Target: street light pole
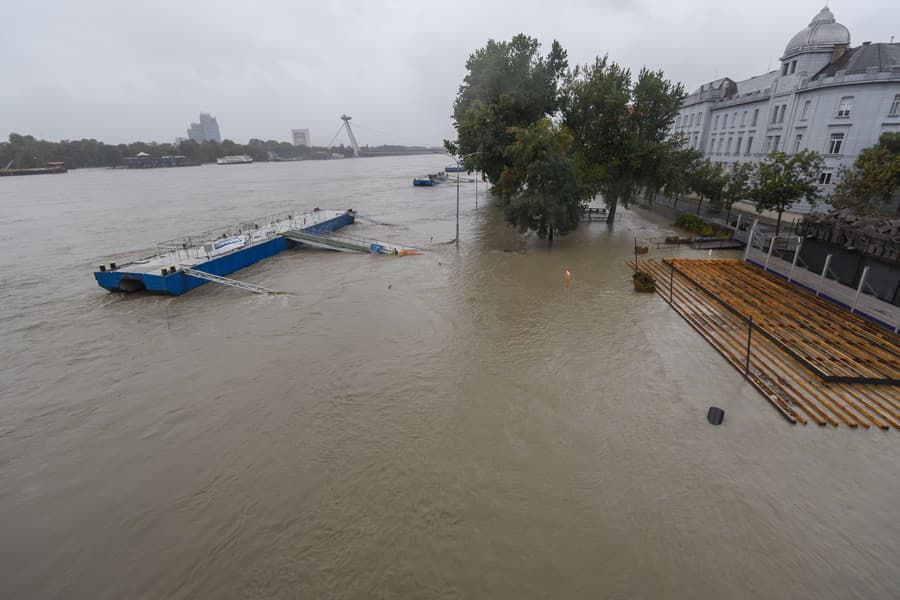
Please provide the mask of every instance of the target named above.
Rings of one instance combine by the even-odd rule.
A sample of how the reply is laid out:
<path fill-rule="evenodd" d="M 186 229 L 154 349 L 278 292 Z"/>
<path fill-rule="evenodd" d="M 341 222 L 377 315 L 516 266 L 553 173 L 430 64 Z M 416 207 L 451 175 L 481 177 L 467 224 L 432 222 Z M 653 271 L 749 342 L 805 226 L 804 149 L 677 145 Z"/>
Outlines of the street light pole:
<path fill-rule="evenodd" d="M 459 187 L 460 180 L 459 179 L 459 170 L 456 173 L 456 237 L 455 242 L 458 248 L 459 242 L 459 208 L 460 204 L 459 195 L 460 192 Z"/>

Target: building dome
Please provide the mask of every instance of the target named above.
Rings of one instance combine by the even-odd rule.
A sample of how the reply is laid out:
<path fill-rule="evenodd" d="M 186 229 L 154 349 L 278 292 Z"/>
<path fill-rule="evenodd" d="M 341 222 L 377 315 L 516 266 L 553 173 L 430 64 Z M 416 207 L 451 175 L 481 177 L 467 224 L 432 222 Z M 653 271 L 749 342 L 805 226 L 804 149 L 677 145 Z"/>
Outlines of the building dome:
<path fill-rule="evenodd" d="M 811 22 L 808 27 L 796 34 L 789 42 L 785 50 L 785 56 L 805 51 L 830 50 L 837 44 L 850 44 L 850 32 L 844 25 L 837 23 L 832 13 L 826 5 Z"/>

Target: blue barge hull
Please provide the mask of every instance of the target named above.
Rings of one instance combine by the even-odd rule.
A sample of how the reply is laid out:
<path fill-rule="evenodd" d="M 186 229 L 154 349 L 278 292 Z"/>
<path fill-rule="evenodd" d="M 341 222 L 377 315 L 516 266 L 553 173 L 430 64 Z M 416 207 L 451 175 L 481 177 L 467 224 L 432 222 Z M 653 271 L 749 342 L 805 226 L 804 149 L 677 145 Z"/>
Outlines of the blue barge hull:
<path fill-rule="evenodd" d="M 165 275 L 160 272 L 150 273 L 122 270 L 94 271 L 95 278 L 100 286 L 112 292 L 129 292 L 145 290 L 150 292 L 177 296 L 208 282 L 176 270 Z M 279 235 L 269 240 L 257 243 L 192 266 L 193 269 L 215 275 L 224 276 L 280 253 L 290 247 L 300 245 Z M 355 219 L 352 213 L 348 212 L 302 229 L 310 233 L 318 233 L 335 231 L 353 223 Z M 123 265 L 122 269 L 127 269 L 128 265 Z"/>

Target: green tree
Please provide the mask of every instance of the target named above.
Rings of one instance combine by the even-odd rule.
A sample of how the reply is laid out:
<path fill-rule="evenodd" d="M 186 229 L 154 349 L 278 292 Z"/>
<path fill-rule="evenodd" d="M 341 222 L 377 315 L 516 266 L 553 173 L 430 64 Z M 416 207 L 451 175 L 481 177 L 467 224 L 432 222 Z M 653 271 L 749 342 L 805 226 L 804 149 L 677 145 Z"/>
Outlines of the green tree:
<path fill-rule="evenodd" d="M 605 57 L 596 57 L 593 63 L 577 67 L 568 74 L 562 90 L 560 104 L 563 123 L 572 131 L 574 138 L 573 146 L 586 198 L 601 192 L 609 209 L 607 223 L 613 223 L 619 201 L 627 206 L 641 187 L 657 190 L 665 184 L 668 157 L 677 146 L 669 138 L 669 130 L 684 96 L 683 86 L 667 81 L 662 72 L 643 68 L 633 84 L 630 71 Z"/>
<path fill-rule="evenodd" d="M 725 222 L 729 223 L 732 208 L 735 202 L 739 201 L 748 197 L 751 191 L 751 179 L 755 171 L 756 167 L 754 163 L 746 162 L 737 162 L 732 164 L 731 171 L 727 173 L 725 180 L 725 184 L 721 194 L 721 200 L 722 206 L 726 208 L 727 212 Z"/>
<path fill-rule="evenodd" d="M 877 145 L 862 150 L 851 169 L 841 167 L 839 174 L 840 182 L 836 187 L 830 203 L 837 208 L 848 208 L 858 215 L 876 215 L 888 212 L 890 203 L 895 200 L 900 186 L 900 133 L 883 133 Z M 900 215 L 900 203 L 896 212 Z"/>
<path fill-rule="evenodd" d="M 468 72 L 460 87 L 453 106 L 454 125 L 457 131 L 457 141 L 444 144 L 453 149 L 452 155 L 464 157 L 465 166 L 470 170 L 481 170 L 491 182 L 497 182 L 508 163 L 505 153 L 514 140 L 513 127 L 527 128 L 541 118 L 555 113 L 558 106 L 557 86 L 567 67 L 566 53 L 555 40 L 547 57 L 540 55 L 538 40 L 519 33 L 508 42 L 489 40 L 485 46 L 472 54 L 465 64 Z"/>
<path fill-rule="evenodd" d="M 773 152 L 758 164 L 750 190 L 756 201 L 756 210 L 773 210 L 778 212 L 776 235 L 778 235 L 784 210 L 795 201 L 802 199 L 814 204 L 818 198 L 817 179 L 823 165 L 823 160 L 818 153 L 808 150 L 804 150 L 790 155 L 779 151 Z"/>
<path fill-rule="evenodd" d="M 707 159 L 692 164 L 688 174 L 688 187 L 699 197 L 695 213 L 699 216 L 701 206 L 704 199 L 708 200 L 712 205 L 721 206 L 723 195 L 727 181 L 727 174 L 721 164 Z"/>
<path fill-rule="evenodd" d="M 662 71 L 653 71 L 642 67 L 632 92 L 633 99 L 630 115 L 636 141 L 637 155 L 635 161 L 637 171 L 634 176 L 637 184 L 649 192 L 656 193 L 665 183 L 670 155 L 677 148 L 677 143 L 671 139 L 670 128 L 685 96 L 683 87 L 666 79 Z"/>
<path fill-rule="evenodd" d="M 580 176 L 583 198 L 590 198 L 601 192 L 609 210 L 607 222 L 612 224 L 619 198 L 628 195 L 630 183 L 627 174 L 632 170 L 635 151 L 634 138 L 629 132 L 631 78 L 630 71 L 604 57 L 596 57 L 593 63 L 577 66 L 568 73 L 561 91 L 560 104 L 563 124 L 572 132 L 575 160 Z"/>
<path fill-rule="evenodd" d="M 701 151 L 685 147 L 682 139 L 676 138 L 668 154 L 665 166 L 664 183 L 666 195 L 673 198 L 673 207 L 677 207 L 677 203 L 681 196 L 689 192 L 692 174 L 702 155 Z"/>
<path fill-rule="evenodd" d="M 535 230 L 541 239 L 547 238 L 551 241 L 557 236 L 565 234 L 575 229 L 580 222 L 583 206 L 573 161 L 570 155 L 572 136 L 565 128 L 554 125 L 548 118 L 542 118 L 528 128 L 513 128 L 511 132 L 515 139 L 505 152 L 509 164 L 503 171 L 497 185 L 508 222 L 518 227 L 522 231 Z"/>

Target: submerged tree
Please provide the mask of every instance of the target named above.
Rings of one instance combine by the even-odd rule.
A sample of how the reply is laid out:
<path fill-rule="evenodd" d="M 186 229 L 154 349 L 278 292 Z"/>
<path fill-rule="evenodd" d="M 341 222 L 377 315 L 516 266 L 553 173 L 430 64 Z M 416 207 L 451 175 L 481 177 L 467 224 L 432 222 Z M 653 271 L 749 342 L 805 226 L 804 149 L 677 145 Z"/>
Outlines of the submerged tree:
<path fill-rule="evenodd" d="M 580 221 L 583 206 L 574 163 L 570 155 L 572 136 L 565 128 L 554 125 L 548 118 L 542 118 L 528 128 L 512 128 L 514 140 L 505 153 L 509 164 L 503 171 L 497 185 L 508 222 L 518 227 L 521 231 L 534 230 L 542 238 L 554 239 L 575 229 Z"/>
<path fill-rule="evenodd" d="M 466 64 L 468 72 L 459 90 L 452 109 L 458 140 L 444 144 L 452 154 L 463 157 L 465 166 L 470 170 L 482 170 L 489 181 L 496 183 L 507 165 L 506 150 L 515 140 L 511 128 L 526 128 L 540 119 L 556 112 L 558 105 L 558 82 L 567 68 L 566 53 L 555 40 L 547 57 L 541 55 L 538 40 L 519 33 L 508 42 L 489 40 L 485 46 L 472 54 Z"/>
<path fill-rule="evenodd" d="M 601 192 L 609 208 L 608 223 L 613 221 L 619 197 L 629 197 L 631 183 L 628 173 L 632 172 L 635 152 L 633 136 L 629 134 L 631 71 L 604 57 L 596 57 L 592 64 L 576 66 L 567 76 L 561 95 L 561 110 L 563 123 L 573 134 L 573 147 L 576 163 L 582 176 L 583 194 L 587 199 Z"/>
<path fill-rule="evenodd" d="M 831 202 L 835 208 L 848 208 L 858 215 L 875 215 L 888 212 L 891 202 L 895 200 L 900 190 L 900 133 L 884 133 L 879 139 L 879 143 L 862 151 L 855 161 L 852 170 L 842 167 L 839 174 L 840 182 L 836 187 Z M 900 215 L 900 203 L 896 209 Z"/>
<path fill-rule="evenodd" d="M 678 147 L 669 137 L 669 129 L 684 96 L 683 86 L 667 81 L 662 72 L 642 69 L 633 84 L 630 71 L 604 57 L 597 57 L 593 63 L 577 67 L 569 73 L 562 90 L 560 106 L 563 122 L 573 133 L 576 162 L 583 174 L 582 183 L 589 197 L 601 192 L 609 208 L 608 223 L 613 222 L 619 201 L 626 205 L 642 186 L 656 191 L 665 184 L 669 157 Z"/>
<path fill-rule="evenodd" d="M 751 194 L 756 199 L 756 210 L 773 210 L 778 212 L 776 235 L 779 235 L 783 211 L 794 202 L 803 199 L 814 204 L 818 198 L 817 177 L 823 166 L 823 160 L 818 153 L 807 149 L 794 154 L 787 154 L 779 151 L 773 152 L 758 164 L 751 188 Z"/>
<path fill-rule="evenodd" d="M 548 55 L 541 56 L 537 40 L 521 34 L 506 42 L 491 41 L 471 55 L 466 65 L 468 71 L 453 106 L 457 140 L 444 142 L 449 153 L 462 158 L 468 170 L 481 170 L 496 187 L 509 221 L 519 227 L 533 228 L 549 238 L 567 232 L 577 225 L 581 203 L 601 193 L 609 209 L 607 221 L 613 222 L 619 202 L 627 205 L 641 187 L 654 192 L 669 182 L 670 163 L 681 158 L 679 145 L 667 136 L 684 94 L 682 86 L 666 80 L 662 72 L 642 69 L 634 82 L 629 70 L 600 56 L 594 62 L 568 70 L 566 53 L 555 40 Z"/>

